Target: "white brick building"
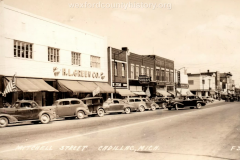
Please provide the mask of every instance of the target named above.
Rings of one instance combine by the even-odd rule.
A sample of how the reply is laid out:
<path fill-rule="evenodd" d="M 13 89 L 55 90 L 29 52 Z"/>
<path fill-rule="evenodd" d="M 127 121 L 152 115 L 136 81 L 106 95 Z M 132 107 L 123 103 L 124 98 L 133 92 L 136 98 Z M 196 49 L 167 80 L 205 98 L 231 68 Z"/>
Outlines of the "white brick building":
<path fill-rule="evenodd" d="M 16 72 L 18 87 L 21 91 L 21 81 L 35 79 L 41 79 L 58 90 L 58 86 L 64 85 L 70 91 L 72 91 L 72 96 L 76 92 L 91 93 L 92 89 L 87 88 L 85 82 L 103 82 L 99 85 L 105 85 L 108 80 L 107 55 L 107 41 L 106 37 L 96 35 L 41 17 L 32 14 L 6 5 L 1 0 L 0 2 L 0 74 L 4 80 L 3 81 L 14 75 Z M 35 92 L 29 90 L 23 91 L 24 93 L 31 92 L 33 96 L 40 104 L 45 103 L 47 97 L 52 95 L 56 100 L 55 93 L 45 93 L 41 88 Z M 67 80 L 74 80 L 77 82 L 82 82 L 87 89 L 83 90 L 80 88 L 71 90 L 73 86 L 68 86 Z M 8 94 L 6 100 L 10 99 L 8 95 L 12 95 L 13 99 L 19 98 L 19 92 L 16 98 L 16 94 Z M 4 90 L 4 82 L 0 88 L 3 93 Z M 102 93 L 110 92 L 110 90 L 105 89 Z M 59 97 L 64 96 L 59 93 Z M 52 101 L 47 104 L 52 104 Z"/>

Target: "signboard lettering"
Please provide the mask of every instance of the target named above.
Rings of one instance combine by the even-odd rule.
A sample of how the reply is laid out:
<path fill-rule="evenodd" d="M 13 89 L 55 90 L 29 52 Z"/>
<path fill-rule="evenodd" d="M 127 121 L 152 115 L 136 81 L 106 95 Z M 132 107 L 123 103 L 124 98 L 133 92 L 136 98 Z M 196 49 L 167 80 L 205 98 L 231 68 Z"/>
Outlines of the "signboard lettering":
<path fill-rule="evenodd" d="M 145 75 L 139 75 L 138 80 L 140 84 L 149 84 L 150 82 L 150 77 L 149 77 Z"/>

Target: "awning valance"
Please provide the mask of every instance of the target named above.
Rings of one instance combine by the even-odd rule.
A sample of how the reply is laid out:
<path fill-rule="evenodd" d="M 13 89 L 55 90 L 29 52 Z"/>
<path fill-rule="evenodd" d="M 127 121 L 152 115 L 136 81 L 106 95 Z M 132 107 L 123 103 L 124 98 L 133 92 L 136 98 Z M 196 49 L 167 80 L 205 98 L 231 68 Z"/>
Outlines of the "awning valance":
<path fill-rule="evenodd" d="M 63 92 L 68 92 L 69 90 L 73 92 L 89 93 L 92 92 L 89 89 L 82 85 L 83 84 L 78 83 L 78 81 L 62 80 L 58 80 L 59 86 L 60 87 L 59 90 L 61 90 Z"/>
<path fill-rule="evenodd" d="M 142 91 L 134 91 L 136 92 L 131 92 L 137 95 L 144 96 L 146 95 L 146 93 Z"/>
<path fill-rule="evenodd" d="M 188 89 L 181 88 L 177 88 L 177 92 L 183 96 L 194 96 L 194 94 Z"/>
<path fill-rule="evenodd" d="M 158 93 L 165 97 L 170 96 L 171 96 L 171 94 L 164 90 L 158 89 L 157 88 L 157 93 Z"/>
<path fill-rule="evenodd" d="M 99 86 L 93 82 L 79 81 L 77 82 L 79 83 L 87 88 L 92 92 Z"/>
<path fill-rule="evenodd" d="M 107 83 L 99 82 L 95 82 L 100 88 L 100 92 L 103 93 L 114 93 L 114 88 L 113 88 Z"/>
<path fill-rule="evenodd" d="M 48 84 L 42 79 L 26 78 L 15 78 L 15 83 L 17 87 L 18 88 L 24 92 L 36 92 L 45 91 L 54 92 L 58 92 L 58 90 L 57 90 Z M 7 77 L 8 80 L 12 79 L 12 77 Z"/>
<path fill-rule="evenodd" d="M 136 95 L 129 90 L 127 89 L 116 89 L 117 93 L 118 93 L 122 96 L 134 96 Z"/>

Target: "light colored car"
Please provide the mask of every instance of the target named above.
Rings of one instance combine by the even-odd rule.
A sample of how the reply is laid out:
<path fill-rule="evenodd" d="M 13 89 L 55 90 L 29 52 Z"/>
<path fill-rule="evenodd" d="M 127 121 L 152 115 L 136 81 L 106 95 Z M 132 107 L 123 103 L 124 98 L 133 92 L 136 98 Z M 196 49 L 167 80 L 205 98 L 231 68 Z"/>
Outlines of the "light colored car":
<path fill-rule="evenodd" d="M 146 104 L 147 108 L 145 109 L 149 109 L 150 111 L 150 109 L 154 111 L 155 110 L 157 109 L 155 108 L 160 108 L 158 104 L 151 100 L 147 98 L 142 98 L 142 102 L 143 100 Z"/>
<path fill-rule="evenodd" d="M 110 98 L 103 103 L 103 108 L 109 112 L 107 113 L 119 112 L 128 114 L 133 111 L 135 111 L 139 108 L 133 105 L 129 104 L 123 100 L 121 99 L 110 99 Z"/>
<path fill-rule="evenodd" d="M 203 96 L 202 99 L 203 99 L 208 103 L 213 103 L 214 101 L 215 100 L 211 97 L 207 96 Z"/>
<path fill-rule="evenodd" d="M 137 97 L 135 98 L 126 98 L 122 101 L 125 101 L 125 103 L 129 103 L 127 104 L 134 106 L 132 107 L 136 107 L 138 111 L 142 112 L 146 110 L 144 109 L 147 109 L 148 108 L 146 104 L 147 103 L 143 101 L 142 98 Z"/>

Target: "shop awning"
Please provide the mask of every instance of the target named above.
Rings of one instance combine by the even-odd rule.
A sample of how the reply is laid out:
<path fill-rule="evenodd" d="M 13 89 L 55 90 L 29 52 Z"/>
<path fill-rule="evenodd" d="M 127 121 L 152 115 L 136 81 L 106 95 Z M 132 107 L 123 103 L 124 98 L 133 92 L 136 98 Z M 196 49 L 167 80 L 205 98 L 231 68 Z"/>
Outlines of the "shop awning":
<path fill-rule="evenodd" d="M 145 96 L 147 94 L 145 92 L 141 91 L 134 91 L 136 92 L 131 92 L 133 93 L 140 96 Z"/>
<path fill-rule="evenodd" d="M 57 90 L 48 84 L 42 79 L 26 78 L 16 78 L 16 82 L 15 83 L 17 87 L 18 88 L 24 92 L 34 92 L 45 91 L 54 92 L 58 92 L 58 90 Z M 12 77 L 7 77 L 8 80 L 12 79 Z"/>
<path fill-rule="evenodd" d="M 181 88 L 177 88 L 177 92 L 179 93 L 183 96 L 194 96 L 194 95 L 189 89 Z"/>
<path fill-rule="evenodd" d="M 100 88 L 101 91 L 99 92 L 104 93 L 114 93 L 114 88 L 111 87 L 108 83 L 96 82 L 95 82 Z"/>
<path fill-rule="evenodd" d="M 164 97 L 171 96 L 171 94 L 164 90 L 158 89 L 157 88 L 157 93 L 158 93 L 164 96 Z"/>
<path fill-rule="evenodd" d="M 175 95 L 175 92 L 173 91 L 169 91 L 167 92 L 173 95 Z"/>
<path fill-rule="evenodd" d="M 127 89 L 116 89 L 117 93 L 118 93 L 122 96 L 134 96 L 136 95 L 129 90 Z"/>
<path fill-rule="evenodd" d="M 78 82 L 78 81 L 63 80 L 59 80 L 57 81 L 58 83 L 60 88 L 58 89 L 62 92 L 68 92 L 70 90 L 72 92 L 77 92 L 86 93 L 90 93 L 91 91 L 87 88 L 81 84 L 79 83 Z"/>
<path fill-rule="evenodd" d="M 77 82 L 84 86 L 92 92 L 99 86 L 93 82 L 79 81 Z"/>

